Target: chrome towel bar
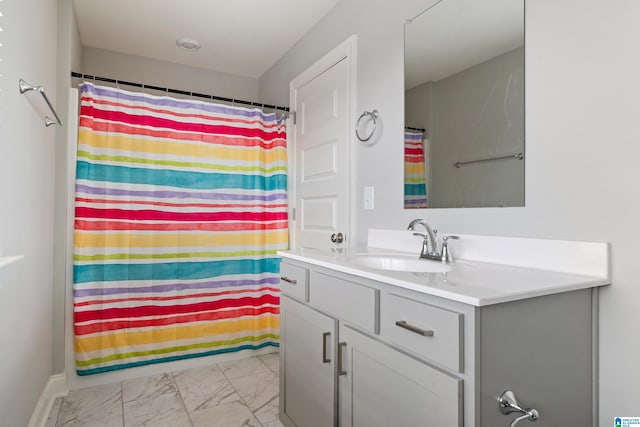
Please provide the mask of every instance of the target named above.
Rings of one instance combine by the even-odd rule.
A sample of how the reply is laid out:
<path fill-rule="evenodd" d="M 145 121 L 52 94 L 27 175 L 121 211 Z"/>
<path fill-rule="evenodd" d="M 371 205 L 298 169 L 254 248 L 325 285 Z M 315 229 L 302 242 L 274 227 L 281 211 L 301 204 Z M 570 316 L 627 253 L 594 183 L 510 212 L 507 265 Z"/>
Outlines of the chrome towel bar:
<path fill-rule="evenodd" d="M 502 156 L 482 159 L 461 162 L 457 162 L 452 165 L 459 169 L 461 166 L 470 164 L 500 160 L 513 159 L 524 160 L 524 153 L 521 152 L 513 155 Z"/>
<path fill-rule="evenodd" d="M 47 96 L 45 90 L 43 86 L 34 86 L 26 82 L 22 79 L 20 79 L 19 82 L 20 93 L 23 94 L 29 91 L 36 91 L 40 93 L 45 102 L 55 119 L 55 121 L 49 117 L 45 115 L 45 126 L 50 127 L 48 126 L 55 125 L 61 126 L 63 123 L 58 116 L 53 106 Z"/>

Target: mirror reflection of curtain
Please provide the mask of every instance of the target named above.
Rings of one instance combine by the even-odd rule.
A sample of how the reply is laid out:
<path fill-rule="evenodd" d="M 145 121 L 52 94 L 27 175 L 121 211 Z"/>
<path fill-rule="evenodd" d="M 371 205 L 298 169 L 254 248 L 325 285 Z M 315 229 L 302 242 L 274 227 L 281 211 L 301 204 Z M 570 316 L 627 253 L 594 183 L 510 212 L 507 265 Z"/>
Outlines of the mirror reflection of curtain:
<path fill-rule="evenodd" d="M 404 187 L 404 207 L 409 209 L 418 208 L 424 208 L 428 207 L 425 158 L 423 143 L 423 133 L 416 131 L 409 131 L 405 130 L 404 159 L 405 157 L 404 168 L 404 174 L 405 180 Z"/>

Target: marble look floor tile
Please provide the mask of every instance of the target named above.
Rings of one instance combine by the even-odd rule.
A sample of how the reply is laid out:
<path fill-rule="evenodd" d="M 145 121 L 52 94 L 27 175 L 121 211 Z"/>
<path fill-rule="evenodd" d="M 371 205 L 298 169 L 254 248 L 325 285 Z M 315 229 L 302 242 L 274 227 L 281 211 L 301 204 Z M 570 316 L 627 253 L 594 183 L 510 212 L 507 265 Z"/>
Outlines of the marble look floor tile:
<path fill-rule="evenodd" d="M 172 394 L 161 394 L 124 403 L 124 423 L 125 427 L 191 427 L 192 425 L 189 417 L 185 409 L 179 393 L 176 391 Z"/>
<path fill-rule="evenodd" d="M 260 360 L 270 369 L 277 375 L 279 375 L 279 353 L 270 353 L 270 354 L 259 356 Z"/>
<path fill-rule="evenodd" d="M 263 424 L 263 427 L 284 427 L 282 423 L 278 420 L 275 421 L 266 423 L 267 424 Z"/>
<path fill-rule="evenodd" d="M 261 425 L 247 406 L 240 402 L 231 402 L 200 411 L 196 412 L 191 415 L 194 427 L 261 427 Z"/>
<path fill-rule="evenodd" d="M 279 389 L 278 377 L 273 372 L 269 371 L 265 373 L 244 377 L 229 379 L 239 394 L 252 411 L 257 411 L 270 404 L 278 397 Z"/>
<path fill-rule="evenodd" d="M 92 387 L 70 391 L 68 395 L 63 399 L 56 427 L 123 427 L 122 398 L 121 383 L 107 385 Z"/>
<path fill-rule="evenodd" d="M 151 376 L 123 381 L 122 385 L 123 401 L 128 402 L 139 399 L 144 398 L 154 397 L 165 394 L 175 394 L 177 391 L 177 387 L 174 381 L 173 376 L 169 373 Z"/>
<path fill-rule="evenodd" d="M 45 424 L 45 427 L 55 427 L 62 403 L 63 398 L 61 397 L 57 397 L 54 401 L 50 410 L 47 420 Z"/>
<path fill-rule="evenodd" d="M 234 388 L 216 365 L 211 367 L 197 368 L 173 373 L 174 378 L 185 405 L 189 413 L 205 409 L 219 405 L 223 403 L 228 403 L 241 400 Z"/>
<path fill-rule="evenodd" d="M 279 418 L 279 401 L 277 393 L 274 398 L 261 407 L 254 410 L 254 414 L 263 426 L 278 420 Z"/>
<path fill-rule="evenodd" d="M 218 365 L 226 377 L 229 379 L 264 373 L 269 371 L 266 365 L 257 357 L 252 357 L 250 358 L 227 362 L 222 363 Z"/>

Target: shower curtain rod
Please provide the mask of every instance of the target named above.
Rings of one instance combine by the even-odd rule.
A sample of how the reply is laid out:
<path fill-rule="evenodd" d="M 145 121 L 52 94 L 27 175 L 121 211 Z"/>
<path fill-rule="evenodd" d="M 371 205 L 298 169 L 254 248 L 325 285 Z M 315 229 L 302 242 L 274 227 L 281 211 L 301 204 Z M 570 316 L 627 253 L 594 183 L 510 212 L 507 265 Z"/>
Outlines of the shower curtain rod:
<path fill-rule="evenodd" d="M 223 97 L 175 89 L 161 87 L 139 83 L 120 80 L 96 76 L 72 71 L 71 76 L 73 77 L 97 81 L 113 83 L 117 85 L 124 85 L 138 87 L 144 89 L 156 90 L 165 92 L 184 95 L 212 100 L 227 102 L 234 104 L 239 104 L 271 109 L 283 111 L 287 113 L 290 111 L 289 107 L 284 106 L 280 106 L 236 99 Z"/>

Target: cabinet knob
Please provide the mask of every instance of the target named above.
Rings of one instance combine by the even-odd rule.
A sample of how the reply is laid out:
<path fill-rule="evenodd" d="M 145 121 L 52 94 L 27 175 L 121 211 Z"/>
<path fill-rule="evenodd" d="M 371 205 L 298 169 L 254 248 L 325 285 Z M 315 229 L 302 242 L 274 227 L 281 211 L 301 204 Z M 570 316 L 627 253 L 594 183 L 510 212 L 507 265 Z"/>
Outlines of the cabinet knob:
<path fill-rule="evenodd" d="M 332 243 L 341 243 L 344 241 L 344 237 L 343 233 L 339 232 L 340 233 L 333 233 L 330 238 Z"/>

